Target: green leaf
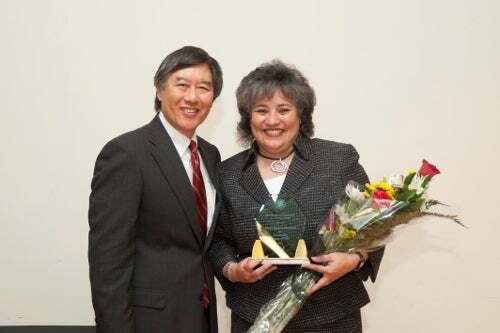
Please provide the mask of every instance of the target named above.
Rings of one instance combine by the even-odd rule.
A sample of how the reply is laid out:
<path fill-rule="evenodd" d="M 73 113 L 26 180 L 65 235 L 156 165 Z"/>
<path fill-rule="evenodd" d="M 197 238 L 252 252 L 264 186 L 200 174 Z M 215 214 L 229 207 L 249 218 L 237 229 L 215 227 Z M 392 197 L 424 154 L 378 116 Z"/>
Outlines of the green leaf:
<path fill-rule="evenodd" d="M 408 187 L 411 183 L 413 179 L 414 178 L 416 173 L 415 172 L 411 172 L 408 176 L 405 177 L 404 183 L 404 187 L 407 188 L 408 188 Z"/>
<path fill-rule="evenodd" d="M 404 191 L 398 198 L 398 200 L 403 201 L 409 202 L 410 201 L 416 196 L 416 190 L 406 190 L 408 191 Z"/>

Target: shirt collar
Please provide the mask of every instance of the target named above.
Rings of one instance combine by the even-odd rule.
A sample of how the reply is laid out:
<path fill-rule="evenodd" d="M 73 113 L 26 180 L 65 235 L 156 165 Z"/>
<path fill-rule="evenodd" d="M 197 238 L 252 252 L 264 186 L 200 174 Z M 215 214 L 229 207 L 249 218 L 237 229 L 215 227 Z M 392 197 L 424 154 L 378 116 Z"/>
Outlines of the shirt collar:
<path fill-rule="evenodd" d="M 195 141 L 197 145 L 198 143 L 197 137 L 196 133 L 191 139 L 187 137 L 172 126 L 164 116 L 162 112 L 159 112 L 159 116 L 160 120 L 166 131 L 170 137 L 176 149 L 180 156 L 184 155 L 184 154 L 188 149 L 191 140 Z"/>

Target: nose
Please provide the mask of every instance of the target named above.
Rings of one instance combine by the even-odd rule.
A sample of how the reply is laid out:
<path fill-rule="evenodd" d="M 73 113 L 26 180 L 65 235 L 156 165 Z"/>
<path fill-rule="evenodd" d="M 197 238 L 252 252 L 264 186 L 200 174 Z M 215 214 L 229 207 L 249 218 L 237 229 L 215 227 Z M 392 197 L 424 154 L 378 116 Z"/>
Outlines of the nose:
<path fill-rule="evenodd" d="M 278 124 L 280 119 L 279 118 L 279 114 L 275 110 L 271 110 L 267 115 L 266 120 L 266 124 L 270 126 L 274 126 Z"/>
<path fill-rule="evenodd" d="M 185 92 L 184 96 L 184 100 L 190 103 L 195 103 L 197 102 L 199 97 L 195 87 L 191 87 Z"/>

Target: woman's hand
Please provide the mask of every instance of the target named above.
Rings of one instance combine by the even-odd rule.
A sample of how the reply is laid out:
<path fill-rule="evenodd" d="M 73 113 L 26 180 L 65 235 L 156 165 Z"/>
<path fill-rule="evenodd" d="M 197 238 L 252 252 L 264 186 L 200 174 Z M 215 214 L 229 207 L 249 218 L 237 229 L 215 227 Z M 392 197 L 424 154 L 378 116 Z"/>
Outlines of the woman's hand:
<path fill-rule="evenodd" d="M 253 283 L 262 279 L 277 268 L 274 266 L 269 263 L 263 263 L 262 265 L 262 260 L 257 260 L 249 258 L 246 258 L 238 263 L 231 263 L 227 271 L 227 278 L 232 282 Z"/>
<path fill-rule="evenodd" d="M 309 295 L 330 284 L 355 269 L 359 264 L 361 259 L 359 255 L 354 253 L 342 253 L 337 252 L 314 257 L 312 257 L 313 261 L 321 264 L 304 264 L 302 267 L 308 269 L 324 274 L 308 291 Z M 368 255 L 364 255 L 365 260 Z"/>

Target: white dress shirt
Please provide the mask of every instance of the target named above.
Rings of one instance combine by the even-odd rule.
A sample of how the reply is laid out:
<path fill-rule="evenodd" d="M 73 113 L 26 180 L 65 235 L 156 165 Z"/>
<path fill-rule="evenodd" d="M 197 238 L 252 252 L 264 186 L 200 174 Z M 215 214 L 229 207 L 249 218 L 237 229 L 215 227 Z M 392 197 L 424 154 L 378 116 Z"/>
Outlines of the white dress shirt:
<path fill-rule="evenodd" d="M 273 200 L 276 201 L 280 192 L 286 176 L 286 173 L 285 175 L 281 175 L 276 177 L 265 180 L 264 183 L 267 188 L 269 193 L 270 193 Z"/>
<path fill-rule="evenodd" d="M 190 141 L 194 140 L 198 146 L 198 142 L 196 134 L 192 138 L 188 138 L 177 130 L 169 123 L 161 112 L 159 112 L 159 117 L 162 124 L 172 140 L 177 151 L 182 161 L 184 167 L 192 185 L 193 173 L 191 162 L 191 154 L 189 148 Z M 215 188 L 205 166 L 203 159 L 202 152 L 198 150 L 200 157 L 200 167 L 204 182 L 207 202 L 207 234 L 212 224 L 213 216 L 215 208 L 215 201 L 216 195 Z"/>

